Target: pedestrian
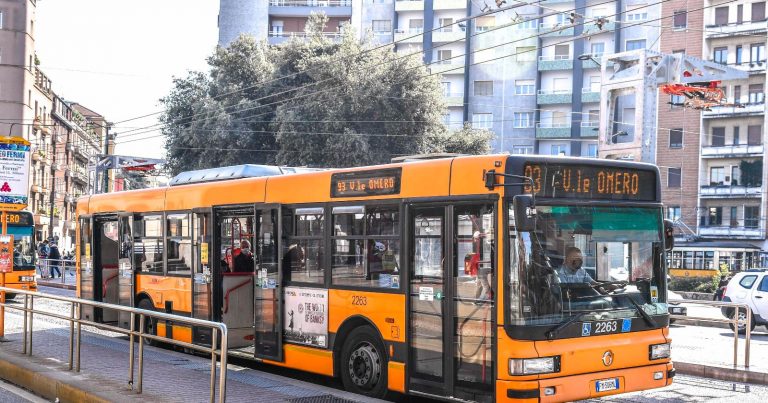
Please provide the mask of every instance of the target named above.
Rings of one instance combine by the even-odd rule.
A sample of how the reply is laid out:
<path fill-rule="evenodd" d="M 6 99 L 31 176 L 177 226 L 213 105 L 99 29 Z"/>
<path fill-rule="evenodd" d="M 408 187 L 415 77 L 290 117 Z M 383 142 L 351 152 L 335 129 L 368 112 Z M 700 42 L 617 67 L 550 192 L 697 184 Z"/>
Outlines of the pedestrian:
<path fill-rule="evenodd" d="M 48 274 L 48 270 L 45 269 L 48 263 L 47 259 L 50 252 L 49 241 L 46 239 L 38 245 L 37 253 L 38 255 L 40 271 L 40 276 L 47 279 Z"/>
<path fill-rule="evenodd" d="M 49 259 L 50 277 L 55 278 L 58 276 L 54 275 L 54 270 L 61 278 L 61 272 L 58 267 L 61 260 L 61 256 L 57 246 L 55 243 L 52 243 L 49 248 L 48 259 Z"/>

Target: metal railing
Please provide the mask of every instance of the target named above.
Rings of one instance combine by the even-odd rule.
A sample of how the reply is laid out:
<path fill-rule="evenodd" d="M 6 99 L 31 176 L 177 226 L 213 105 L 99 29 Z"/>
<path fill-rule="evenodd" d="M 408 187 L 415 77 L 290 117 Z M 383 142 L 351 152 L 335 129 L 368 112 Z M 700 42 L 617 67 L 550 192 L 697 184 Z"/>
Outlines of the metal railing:
<path fill-rule="evenodd" d="M 745 349 L 744 358 L 745 368 L 749 369 L 750 361 L 751 328 L 752 320 L 751 309 L 749 305 L 729 302 L 698 300 L 678 299 L 672 299 L 667 302 L 702 305 L 705 306 L 734 309 L 734 315 L 730 318 L 723 317 L 722 319 L 718 318 L 694 317 L 683 315 L 670 315 L 671 319 L 690 320 L 695 320 L 703 322 L 722 323 L 728 323 L 732 325 L 734 330 L 734 338 L 733 367 L 736 368 L 738 364 L 738 352 L 739 330 L 740 321 L 745 327 Z M 739 317 L 742 308 L 744 309 L 745 317 L 742 321 Z"/>
<path fill-rule="evenodd" d="M 32 355 L 33 347 L 33 323 L 35 314 L 69 322 L 69 342 L 68 369 L 80 372 L 81 364 L 82 324 L 129 336 L 130 349 L 129 354 L 129 377 L 128 384 L 132 391 L 134 387 L 135 350 L 136 338 L 138 336 L 138 371 L 136 383 L 136 392 L 141 395 L 143 388 L 144 356 L 144 340 L 148 339 L 183 347 L 209 354 L 211 358 L 210 392 L 209 401 L 214 403 L 216 392 L 216 380 L 217 356 L 220 357 L 219 386 L 219 402 L 226 402 L 227 346 L 228 331 L 226 324 L 187 317 L 100 302 L 0 287 L 0 291 L 24 296 L 23 307 L 5 302 L 0 304 L 5 309 L 23 311 L 23 341 L 22 354 Z M 197 326 L 211 329 L 212 341 L 210 347 L 203 346 L 146 333 L 146 318 L 193 326 Z M 130 330 L 107 324 L 94 322 L 80 317 L 81 309 L 84 306 L 130 313 Z M 34 302 L 40 299 L 57 301 L 70 304 L 70 316 L 34 309 Z M 220 350 L 216 348 L 220 337 Z M 134 329 L 138 323 L 138 330 Z"/>
<path fill-rule="evenodd" d="M 75 278 L 75 260 L 63 259 L 42 259 L 38 258 L 35 264 L 37 273 L 39 277 L 45 279 L 52 278 L 52 271 L 58 271 L 62 283 L 65 283 L 67 274 L 69 274 L 70 278 Z"/>

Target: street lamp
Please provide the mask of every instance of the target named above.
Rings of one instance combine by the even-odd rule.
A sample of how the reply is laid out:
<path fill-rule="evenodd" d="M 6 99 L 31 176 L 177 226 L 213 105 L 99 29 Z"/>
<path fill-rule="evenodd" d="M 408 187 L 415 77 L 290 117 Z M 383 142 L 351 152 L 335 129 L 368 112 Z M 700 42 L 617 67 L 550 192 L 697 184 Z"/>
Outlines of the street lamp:
<path fill-rule="evenodd" d="M 586 61 L 590 60 L 594 62 L 597 66 L 601 67 L 601 64 L 594 58 L 592 54 L 588 53 L 584 54 L 583 54 L 577 57 L 578 60 L 582 61 Z"/>
<path fill-rule="evenodd" d="M 14 123 L 10 123 L 9 134 L 8 132 L 9 137 L 13 137 L 12 130 L 14 126 L 18 124 L 21 125 L 21 123 L 13 122 Z"/>
<path fill-rule="evenodd" d="M 630 134 L 627 132 L 622 130 L 612 135 L 611 134 L 610 140 L 612 144 L 616 144 L 618 141 L 618 137 L 628 136 Z"/>

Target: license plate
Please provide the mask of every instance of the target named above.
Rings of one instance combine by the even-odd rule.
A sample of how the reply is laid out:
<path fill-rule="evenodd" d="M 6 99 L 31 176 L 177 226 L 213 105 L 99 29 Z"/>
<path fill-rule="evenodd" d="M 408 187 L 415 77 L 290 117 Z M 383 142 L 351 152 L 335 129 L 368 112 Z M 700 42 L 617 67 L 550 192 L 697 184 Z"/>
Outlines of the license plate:
<path fill-rule="evenodd" d="M 616 378 L 601 380 L 596 381 L 595 386 L 596 392 L 601 392 L 617 390 L 619 387 L 619 380 L 620 379 Z"/>
<path fill-rule="evenodd" d="M 672 313 L 675 314 L 680 314 L 682 313 L 682 309 L 680 308 L 672 308 Z"/>
<path fill-rule="evenodd" d="M 20 281 L 25 282 L 30 282 L 34 280 L 34 277 L 30 276 L 21 276 L 20 279 Z"/>

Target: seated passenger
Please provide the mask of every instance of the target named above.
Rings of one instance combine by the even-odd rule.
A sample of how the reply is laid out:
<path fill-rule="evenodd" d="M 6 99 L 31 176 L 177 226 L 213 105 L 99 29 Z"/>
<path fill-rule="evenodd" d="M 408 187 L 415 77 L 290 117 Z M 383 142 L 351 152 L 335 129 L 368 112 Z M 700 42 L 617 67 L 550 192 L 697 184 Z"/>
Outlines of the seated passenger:
<path fill-rule="evenodd" d="M 562 265 L 557 271 L 558 276 L 560 283 L 573 284 L 586 284 L 595 285 L 598 283 L 591 278 L 591 277 L 582 266 L 583 262 L 583 256 L 581 250 L 575 247 L 569 247 L 566 251 L 566 258 Z"/>
<path fill-rule="evenodd" d="M 252 253 L 250 250 L 250 242 L 244 239 L 241 243 L 240 253 L 235 257 L 234 262 L 234 272 L 241 272 L 245 273 L 254 271 L 254 258 Z"/>

